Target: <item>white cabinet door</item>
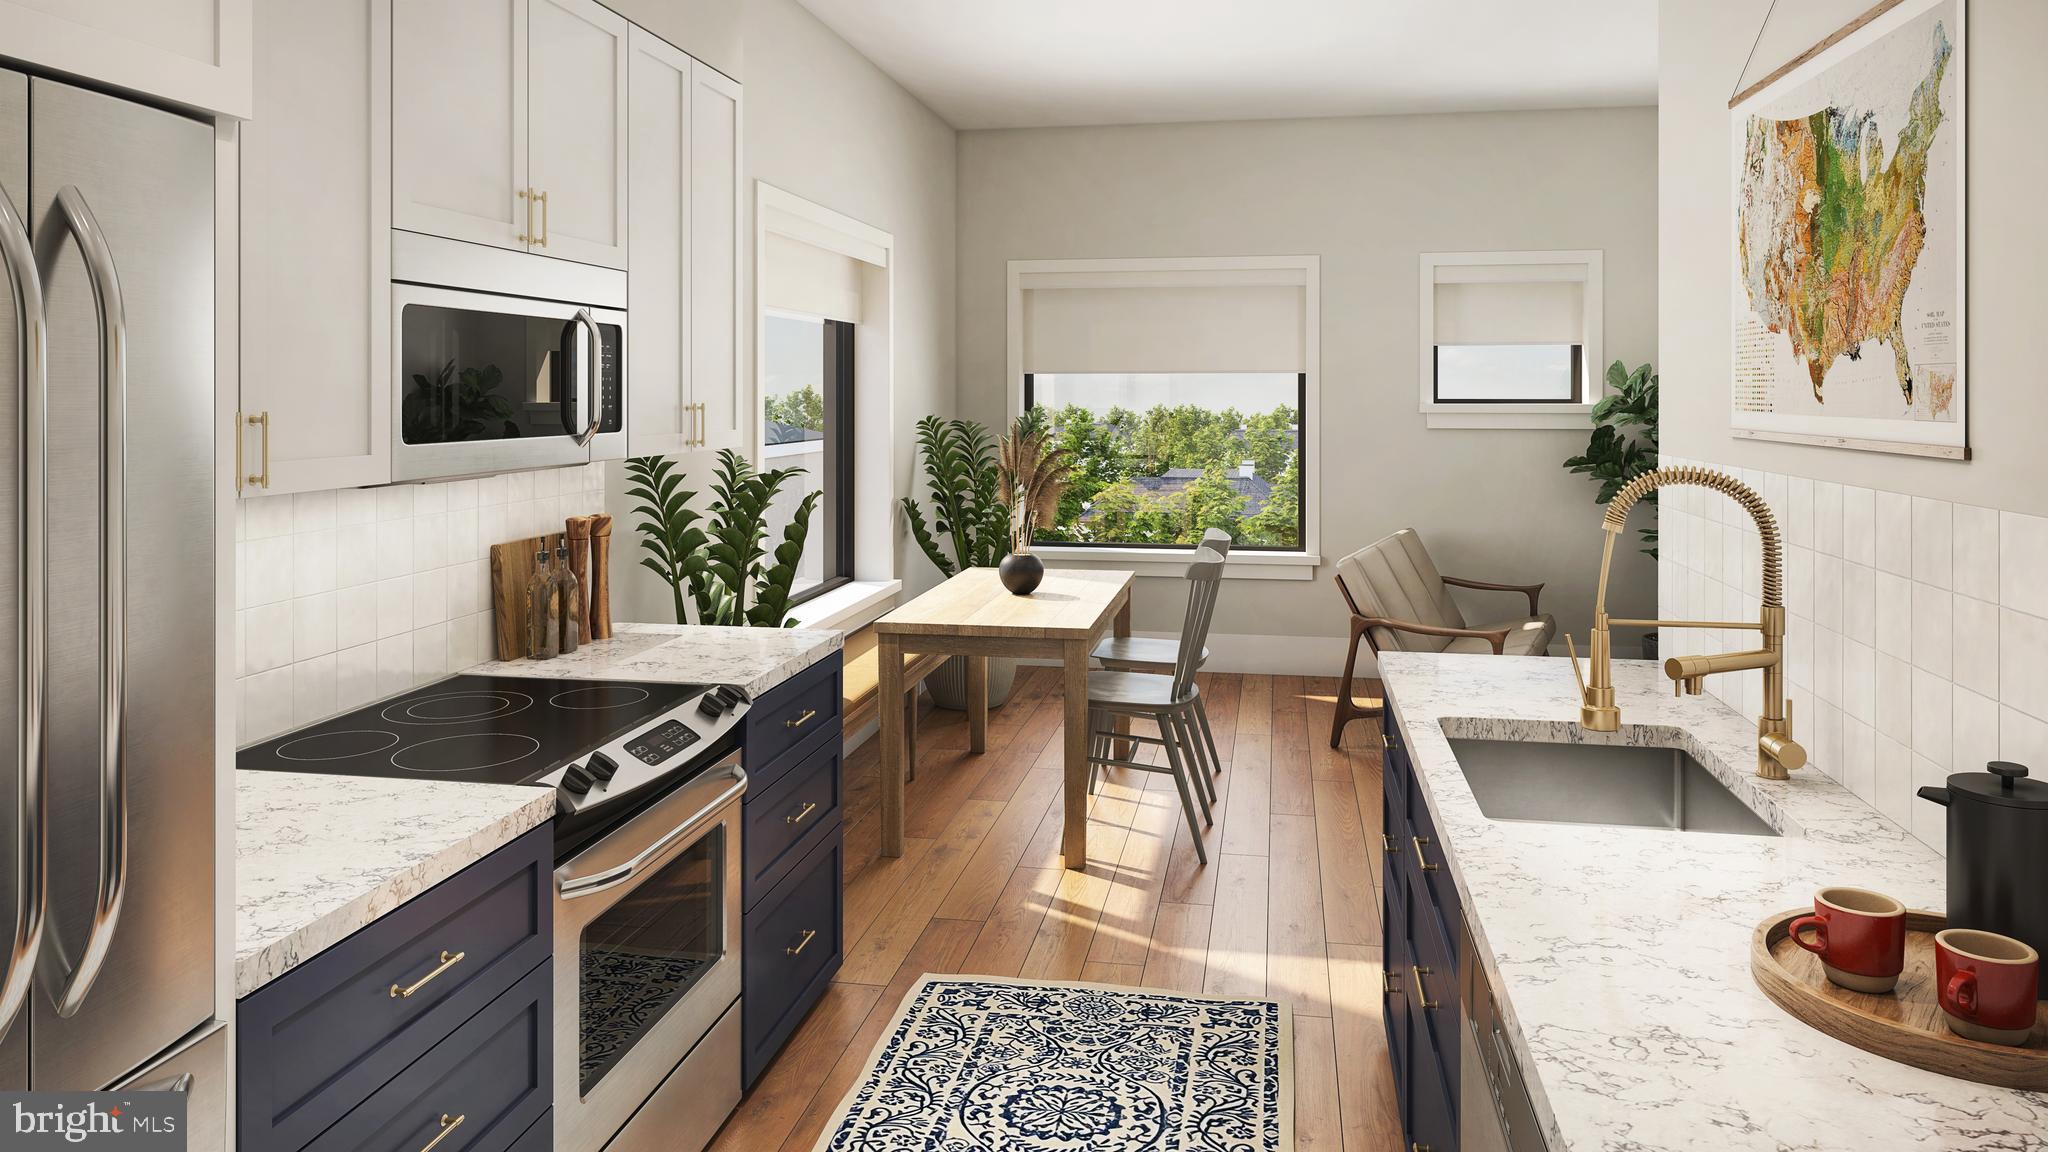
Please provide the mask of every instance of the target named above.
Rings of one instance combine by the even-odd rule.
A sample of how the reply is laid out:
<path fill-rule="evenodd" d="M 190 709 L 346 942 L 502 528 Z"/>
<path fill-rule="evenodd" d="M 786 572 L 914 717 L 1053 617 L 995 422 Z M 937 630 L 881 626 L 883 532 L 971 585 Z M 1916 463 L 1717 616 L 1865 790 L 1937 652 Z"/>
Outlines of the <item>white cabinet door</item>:
<path fill-rule="evenodd" d="M 741 86 L 703 63 L 693 61 L 690 100 L 690 165 L 689 342 L 691 399 L 698 406 L 690 429 L 702 450 L 730 448 L 752 455 L 755 398 L 742 310 Z"/>
<path fill-rule="evenodd" d="M 528 186 L 528 0 L 403 0 L 395 5 L 392 60 L 392 225 L 403 229 L 507 248 L 526 250 L 531 204 L 523 195 Z"/>
<path fill-rule="evenodd" d="M 630 160 L 628 306 L 632 326 L 628 341 L 628 455 L 679 455 L 688 449 L 687 437 L 694 426 L 684 406 L 690 402 L 688 373 L 689 283 L 690 102 L 693 60 L 682 52 L 636 26 L 630 36 Z"/>
<path fill-rule="evenodd" d="M 0 50 L 9 58 L 195 108 L 246 120 L 251 114 L 251 0 L 0 0 Z"/>
<path fill-rule="evenodd" d="M 270 493 L 382 484 L 390 481 L 389 266 L 390 43 L 392 0 L 259 0 L 255 16 L 256 97 L 262 114 L 240 128 L 241 294 L 241 405 L 246 416 L 268 413 L 268 429 L 241 428 L 248 453 L 243 475 L 258 473 L 267 436 Z"/>
<path fill-rule="evenodd" d="M 593 0 L 529 0 L 529 184 L 543 200 L 542 226 L 533 250 L 556 257 L 618 268 L 627 267 L 627 76 L 628 22 Z"/>

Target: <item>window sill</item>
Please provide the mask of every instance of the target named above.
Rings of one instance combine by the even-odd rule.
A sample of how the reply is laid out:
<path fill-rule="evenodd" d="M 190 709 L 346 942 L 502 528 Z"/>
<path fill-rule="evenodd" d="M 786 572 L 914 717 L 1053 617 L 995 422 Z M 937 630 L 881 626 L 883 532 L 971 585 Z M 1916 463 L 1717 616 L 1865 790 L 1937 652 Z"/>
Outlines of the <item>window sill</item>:
<path fill-rule="evenodd" d="M 1454 405 L 1424 405 L 1421 410 L 1429 429 L 1536 429 L 1590 431 L 1591 404 L 1556 405 L 1508 404 L 1458 404 Z"/>
<path fill-rule="evenodd" d="M 853 631 L 886 613 L 902 587 L 901 580 L 850 582 L 795 606 L 788 613 L 799 628 Z"/>
<path fill-rule="evenodd" d="M 1194 554 L 1194 549 L 1122 548 L 1089 547 L 1084 548 L 1038 545 L 1032 550 L 1051 566 L 1090 570 L 1110 568 L 1130 569 L 1142 576 L 1182 577 Z M 1311 580 L 1322 561 L 1320 555 L 1308 553 L 1233 552 L 1224 566 L 1223 575 L 1225 579 Z"/>

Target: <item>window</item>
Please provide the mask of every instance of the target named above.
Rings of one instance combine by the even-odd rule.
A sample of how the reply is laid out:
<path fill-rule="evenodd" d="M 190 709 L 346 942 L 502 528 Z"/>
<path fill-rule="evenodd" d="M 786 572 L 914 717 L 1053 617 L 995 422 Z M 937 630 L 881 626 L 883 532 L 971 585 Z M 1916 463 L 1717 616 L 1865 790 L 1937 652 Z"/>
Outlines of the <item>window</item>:
<path fill-rule="evenodd" d="M 854 325 L 848 322 L 772 311 L 763 315 L 763 469 L 798 468 L 803 472 L 784 486 L 767 515 L 769 548 L 777 546 L 806 494 L 819 492 L 791 593 L 796 603 L 849 581 L 852 575 L 852 550 Z"/>
<path fill-rule="evenodd" d="M 1421 256 L 1422 374 L 1421 405 L 1430 427 L 1581 427 L 1600 387 L 1588 368 L 1600 362 L 1601 316 L 1601 252 L 1432 253 Z"/>
<path fill-rule="evenodd" d="M 1075 455 L 1076 479 L 1064 495 L 1054 523 L 1040 527 L 1037 541 L 1092 546 L 1186 547 L 1198 543 L 1205 530 L 1218 527 L 1232 533 L 1235 549 L 1299 551 L 1304 537 L 1304 495 L 1301 420 L 1307 383 L 1305 373 L 1137 373 L 1035 373 L 1024 376 L 1024 405 L 1047 411 L 1061 445 Z"/>
<path fill-rule="evenodd" d="M 1148 575 L 1176 575 L 1205 530 L 1221 527 L 1234 537 L 1232 578 L 1311 579 L 1318 554 L 1319 260 L 1314 256 L 1268 256 L 1021 260 L 1009 262 L 1008 351 L 1010 414 L 1040 409 L 1076 458 L 1079 476 L 1050 523 L 1038 526 L 1040 547 L 1066 563 L 1126 567 Z"/>

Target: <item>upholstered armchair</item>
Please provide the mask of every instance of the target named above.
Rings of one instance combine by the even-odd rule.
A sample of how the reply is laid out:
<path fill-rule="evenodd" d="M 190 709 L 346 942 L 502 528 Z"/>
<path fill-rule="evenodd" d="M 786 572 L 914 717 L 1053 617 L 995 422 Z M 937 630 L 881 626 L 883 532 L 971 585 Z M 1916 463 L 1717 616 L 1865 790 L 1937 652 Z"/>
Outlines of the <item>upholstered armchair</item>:
<path fill-rule="evenodd" d="M 1351 614 L 1349 645 L 1329 743 L 1335 748 L 1348 721 L 1378 712 L 1356 705 L 1351 694 L 1360 639 L 1370 645 L 1375 656 L 1384 651 L 1420 651 L 1506 655 L 1543 655 L 1556 631 L 1553 617 L 1539 613 L 1538 602 L 1543 585 L 1499 584 L 1440 575 L 1414 529 L 1403 529 L 1339 560 L 1335 580 Z M 1528 615 L 1475 626 L 1469 625 L 1450 593 L 1450 586 L 1486 592 L 1519 593 L 1526 597 Z"/>

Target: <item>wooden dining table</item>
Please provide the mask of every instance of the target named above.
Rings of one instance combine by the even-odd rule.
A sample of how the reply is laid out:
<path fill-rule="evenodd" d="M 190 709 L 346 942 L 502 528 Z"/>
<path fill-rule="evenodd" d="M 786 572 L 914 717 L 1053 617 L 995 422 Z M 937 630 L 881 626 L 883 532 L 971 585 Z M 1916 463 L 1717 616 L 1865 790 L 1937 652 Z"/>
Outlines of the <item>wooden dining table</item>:
<path fill-rule="evenodd" d="M 966 696 L 971 752 L 986 752 L 988 658 L 1056 660 L 1063 671 L 1064 725 L 1064 810 L 1062 847 L 1066 868 L 1080 870 L 1087 862 L 1088 735 L 1088 677 L 1090 654 L 1107 629 L 1117 636 L 1130 635 L 1130 591 L 1134 571 L 1048 569 L 1041 584 L 1028 596 L 1015 596 L 1002 586 L 996 568 L 967 568 L 875 622 L 881 701 L 901 700 L 903 653 L 956 655 L 966 658 Z M 881 776 L 880 785 L 881 855 L 902 856 L 904 845 L 906 773 L 903 708 L 884 705 L 880 710 Z"/>

